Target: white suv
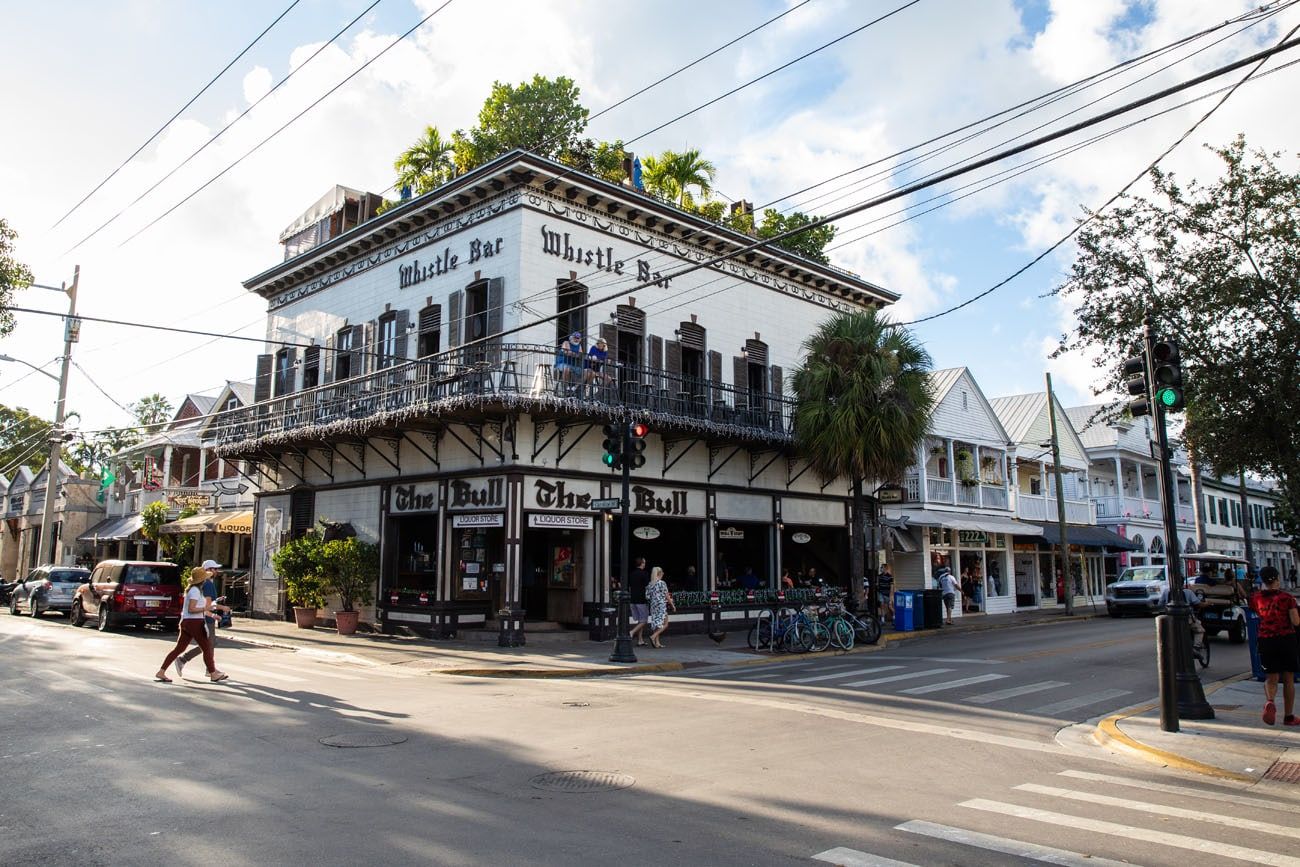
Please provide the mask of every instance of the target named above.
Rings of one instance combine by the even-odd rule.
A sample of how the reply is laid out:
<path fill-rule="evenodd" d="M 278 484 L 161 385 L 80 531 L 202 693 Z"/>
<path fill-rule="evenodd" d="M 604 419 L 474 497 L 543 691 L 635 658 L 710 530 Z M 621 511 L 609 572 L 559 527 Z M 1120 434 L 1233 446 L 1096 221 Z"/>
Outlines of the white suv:
<path fill-rule="evenodd" d="M 1164 609 L 1163 601 L 1168 589 L 1168 578 L 1166 566 L 1161 565 L 1128 567 L 1122 571 L 1115 582 L 1107 586 L 1105 597 L 1108 613 L 1114 618 L 1128 612 L 1151 614 L 1161 613 Z"/>

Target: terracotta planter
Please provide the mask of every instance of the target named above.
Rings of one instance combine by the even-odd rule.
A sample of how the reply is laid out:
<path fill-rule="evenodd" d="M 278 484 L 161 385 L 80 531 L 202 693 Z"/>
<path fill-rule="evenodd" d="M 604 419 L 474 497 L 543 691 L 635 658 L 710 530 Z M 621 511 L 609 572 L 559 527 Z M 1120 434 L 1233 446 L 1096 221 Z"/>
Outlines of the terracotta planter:
<path fill-rule="evenodd" d="M 317 614 L 316 609 L 312 608 L 300 607 L 295 606 L 293 609 L 295 622 L 299 629 L 310 629 L 315 627 Z"/>
<path fill-rule="evenodd" d="M 341 635 L 350 635 L 355 633 L 357 628 L 359 617 L 359 612 L 353 611 L 336 611 L 335 616 L 337 632 Z"/>

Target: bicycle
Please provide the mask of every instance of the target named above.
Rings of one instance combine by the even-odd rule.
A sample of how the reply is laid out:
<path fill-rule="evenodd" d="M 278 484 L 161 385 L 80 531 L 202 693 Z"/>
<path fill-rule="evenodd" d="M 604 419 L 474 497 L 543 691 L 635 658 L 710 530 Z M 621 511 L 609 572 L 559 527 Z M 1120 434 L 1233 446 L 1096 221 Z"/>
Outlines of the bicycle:
<path fill-rule="evenodd" d="M 856 635 L 852 615 L 848 614 L 839 600 L 833 600 L 824 606 L 826 627 L 828 631 L 829 644 L 843 651 L 851 650 L 854 646 Z"/>
<path fill-rule="evenodd" d="M 1211 650 L 1207 632 L 1202 629 L 1197 640 L 1197 631 L 1191 628 L 1189 620 L 1190 646 L 1193 659 L 1198 663 L 1202 669 L 1208 668 L 1210 662 Z M 1194 612 L 1189 617 L 1197 617 Z"/>

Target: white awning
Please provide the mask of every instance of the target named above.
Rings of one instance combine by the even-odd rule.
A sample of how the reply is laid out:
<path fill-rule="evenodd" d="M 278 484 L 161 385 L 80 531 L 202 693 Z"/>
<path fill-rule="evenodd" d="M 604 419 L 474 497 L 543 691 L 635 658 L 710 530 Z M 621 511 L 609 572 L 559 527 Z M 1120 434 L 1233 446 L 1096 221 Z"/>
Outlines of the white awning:
<path fill-rule="evenodd" d="M 123 541 L 130 538 L 138 532 L 142 526 L 142 518 L 139 514 L 131 516 L 108 518 L 95 525 L 78 537 L 78 541 L 91 542 Z"/>
<path fill-rule="evenodd" d="M 897 507 L 886 510 L 890 518 L 907 517 L 909 525 L 944 527 L 950 529 L 980 531 L 987 533 L 1010 534 L 1026 536 L 1043 536 L 1043 529 L 1041 525 L 995 516 L 958 512 L 948 512 L 918 508 Z"/>

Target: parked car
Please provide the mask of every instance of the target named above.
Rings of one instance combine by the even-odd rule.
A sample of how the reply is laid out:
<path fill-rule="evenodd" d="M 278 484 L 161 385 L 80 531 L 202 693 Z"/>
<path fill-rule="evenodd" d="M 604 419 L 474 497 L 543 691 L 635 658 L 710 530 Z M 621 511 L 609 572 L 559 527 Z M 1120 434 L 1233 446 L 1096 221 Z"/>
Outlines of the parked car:
<path fill-rule="evenodd" d="M 1168 579 L 1166 567 L 1162 565 L 1126 567 L 1114 582 L 1107 586 L 1105 596 L 1108 613 L 1113 617 L 1119 617 L 1126 613 L 1158 614 L 1164 612 L 1163 600 L 1168 588 Z"/>
<path fill-rule="evenodd" d="M 7 604 L 9 600 L 12 589 L 24 582 L 21 577 L 16 576 L 11 579 L 0 579 L 0 604 Z"/>
<path fill-rule="evenodd" d="M 92 619 L 102 632 L 122 625 L 158 625 L 174 630 L 178 625 L 182 608 L 182 590 L 179 566 L 171 562 L 107 560 L 96 565 L 88 583 L 79 589 L 71 605 L 71 622 L 78 627 Z"/>
<path fill-rule="evenodd" d="M 1208 637 L 1216 635 L 1225 630 L 1231 643 L 1244 643 L 1246 639 L 1245 613 L 1248 597 L 1248 588 L 1236 577 L 1235 566 L 1245 565 L 1245 561 L 1237 558 L 1206 552 L 1195 556 L 1201 566 L 1201 574 L 1188 578 L 1188 587 L 1200 601 L 1200 616 Z M 1220 570 L 1226 566 L 1230 574 L 1226 577 Z"/>
<path fill-rule="evenodd" d="M 49 611 L 56 611 L 68 615 L 76 590 L 89 579 L 90 571 L 79 567 L 41 566 L 31 571 L 27 577 L 13 586 L 9 596 L 9 613 L 17 616 L 24 606 L 33 617 L 38 617 Z"/>

